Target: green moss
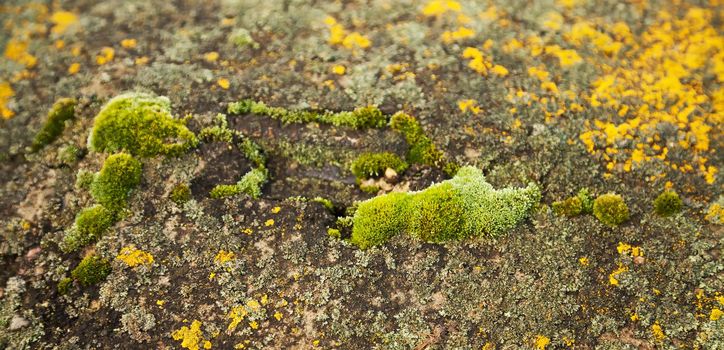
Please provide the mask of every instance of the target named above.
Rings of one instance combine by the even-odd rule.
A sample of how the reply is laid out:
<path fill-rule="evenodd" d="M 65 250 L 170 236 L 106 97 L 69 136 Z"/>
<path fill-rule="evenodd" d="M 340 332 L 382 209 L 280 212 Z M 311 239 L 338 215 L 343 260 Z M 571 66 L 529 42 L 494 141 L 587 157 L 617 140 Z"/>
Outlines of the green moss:
<path fill-rule="evenodd" d="M 61 162 L 67 165 L 71 165 L 76 162 L 77 162 L 82 153 L 80 149 L 74 145 L 65 145 L 58 149 L 57 159 Z"/>
<path fill-rule="evenodd" d="M 62 279 L 61 279 L 58 284 L 57 286 L 57 290 L 59 294 L 64 295 L 68 293 L 72 287 L 73 279 L 66 277 Z"/>
<path fill-rule="evenodd" d="M 362 179 L 384 175 L 385 169 L 390 168 L 399 173 L 403 172 L 408 166 L 406 162 L 399 158 L 396 154 L 388 152 L 384 152 L 382 153 L 364 153 L 354 160 L 351 166 L 351 171 L 358 179 Z"/>
<path fill-rule="evenodd" d="M 403 135 L 409 147 L 407 157 L 407 161 L 411 163 L 445 167 L 444 156 L 442 152 L 437 150 L 431 139 L 425 135 L 424 131 L 415 118 L 402 112 L 399 112 L 392 116 L 390 123 L 391 128 Z M 449 170 L 454 172 L 454 167 Z"/>
<path fill-rule="evenodd" d="M 211 198 L 220 198 L 237 195 L 241 193 L 245 193 L 255 199 L 260 197 L 262 193 L 262 187 L 268 180 L 268 171 L 263 167 L 258 167 L 253 169 L 244 175 L 239 182 L 233 185 L 218 185 L 211 190 L 210 195 Z"/>
<path fill-rule="evenodd" d="M 242 142 L 239 145 L 239 147 L 246 157 L 251 161 L 258 167 L 263 167 L 266 163 L 266 157 L 263 152 L 262 148 L 255 142 L 248 138 L 244 138 Z"/>
<path fill-rule="evenodd" d="M 467 233 L 464 228 L 465 223 L 463 199 L 459 192 L 451 182 L 443 182 L 411 196 L 407 213 L 409 218 L 407 230 L 413 236 L 426 242 L 444 242 L 464 238 Z"/>
<path fill-rule="evenodd" d="M 112 269 L 110 263 L 105 259 L 100 258 L 96 255 L 88 255 L 77 266 L 77 267 L 71 271 L 71 276 L 83 286 L 86 287 L 91 286 L 103 281 L 110 273 Z"/>
<path fill-rule="evenodd" d="M 190 188 L 187 184 L 177 184 L 172 190 L 169 196 L 170 200 L 178 205 L 182 205 L 191 199 L 192 195 Z"/>
<path fill-rule="evenodd" d="M 100 204 L 111 210 L 115 211 L 125 207 L 128 198 L 132 190 L 140 183 L 141 177 L 141 163 L 130 155 L 125 153 L 119 153 L 110 156 L 106 159 L 100 171 L 95 177 L 90 187 L 90 191 L 93 198 Z"/>
<path fill-rule="evenodd" d="M 330 237 L 334 238 L 339 239 L 341 238 L 341 234 L 340 230 L 332 228 L 328 228 L 327 233 Z"/>
<path fill-rule="evenodd" d="M 64 130 L 66 121 L 68 121 L 74 118 L 74 111 L 77 101 L 72 98 L 61 98 L 55 102 L 48 114 L 46 122 L 35 137 L 31 146 L 31 151 L 35 153 L 58 138 Z"/>
<path fill-rule="evenodd" d="M 93 242 L 99 238 L 115 223 L 117 218 L 115 214 L 101 205 L 96 205 L 88 208 L 85 208 L 79 212 L 75 219 L 74 225 L 66 234 L 63 241 L 63 250 L 67 252 L 74 251 L 88 244 Z"/>
<path fill-rule="evenodd" d="M 561 216 L 573 217 L 579 215 L 592 213 L 593 201 L 588 192 L 588 189 L 584 188 L 578 192 L 576 196 L 570 197 L 564 200 L 555 202 L 552 204 L 552 208 L 555 214 Z"/>
<path fill-rule="evenodd" d="M 334 210 L 334 205 L 331 200 L 321 197 L 316 197 L 310 200 L 312 202 L 317 202 L 322 204 L 325 208 L 331 212 L 335 211 Z"/>
<path fill-rule="evenodd" d="M 101 110 L 95 118 L 89 141 L 89 146 L 91 150 L 99 152 L 115 152 L 124 151 L 137 156 L 145 157 L 159 155 L 177 155 L 197 145 L 198 141 L 196 137 L 185 125 L 185 120 L 174 119 L 170 110 L 170 101 L 165 97 L 159 97 L 142 93 L 126 93 L 111 99 Z"/>
<path fill-rule="evenodd" d="M 593 213 L 596 218 L 604 224 L 608 226 L 614 227 L 626 221 L 629 217 L 629 209 L 621 196 L 613 193 L 609 193 L 600 196 L 595 199 L 593 206 Z"/>
<path fill-rule="evenodd" d="M 82 189 L 89 190 L 95 178 L 95 173 L 83 169 L 79 169 L 76 175 L 76 179 L 75 186 L 78 189 Z"/>
<path fill-rule="evenodd" d="M 282 121 L 284 124 L 299 123 L 307 123 L 314 122 L 349 127 L 357 129 L 372 128 L 381 128 L 386 125 L 387 119 L 379 109 L 373 106 L 361 107 L 354 110 L 335 113 L 328 111 L 320 111 L 322 112 L 299 110 L 288 110 L 284 108 L 268 106 L 262 102 L 258 102 L 250 100 L 244 100 L 228 104 L 227 112 L 233 114 L 244 114 L 251 113 L 265 116 Z"/>
<path fill-rule="evenodd" d="M 405 231 L 412 236 L 430 242 L 443 242 L 484 235 L 495 236 L 511 229 L 527 216 L 532 207 L 540 201 L 540 190 L 536 185 L 532 184 L 525 188 L 516 189 L 510 188 L 495 190 L 484 178 L 481 170 L 467 166 L 459 169 L 454 178 L 431 186 L 422 191 L 409 193 L 389 193 L 359 203 L 352 217 L 353 225 L 351 242 L 363 249 L 383 243 L 391 237 L 400 232 Z"/>
<path fill-rule="evenodd" d="M 202 129 L 199 133 L 198 138 L 202 140 L 216 142 L 225 142 L 229 143 L 232 142 L 234 135 L 234 131 L 228 128 L 228 122 L 226 118 L 226 115 L 219 113 L 215 118 L 216 125 L 210 127 L 206 127 Z"/>
<path fill-rule="evenodd" d="M 376 197 L 361 203 L 359 205 L 353 218 L 353 227 L 350 241 L 362 249 L 366 249 L 370 247 L 385 243 L 388 239 L 404 230 L 406 223 L 406 218 L 403 216 L 407 208 L 407 202 L 409 198 L 406 193 L 390 193 L 385 195 Z"/>
<path fill-rule="evenodd" d="M 677 193 L 673 191 L 665 191 L 660 194 L 653 202 L 654 206 L 654 210 L 658 215 L 663 216 L 670 216 L 681 211 L 683 204 L 681 199 Z"/>

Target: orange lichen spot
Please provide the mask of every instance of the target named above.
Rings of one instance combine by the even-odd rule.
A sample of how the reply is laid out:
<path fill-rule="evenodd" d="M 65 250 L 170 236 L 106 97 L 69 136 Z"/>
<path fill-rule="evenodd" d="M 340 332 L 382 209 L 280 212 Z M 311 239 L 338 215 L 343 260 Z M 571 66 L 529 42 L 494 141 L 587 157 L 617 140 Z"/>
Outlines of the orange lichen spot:
<path fill-rule="evenodd" d="M 137 45 L 137 40 L 133 38 L 129 38 L 125 39 L 122 39 L 120 43 L 123 48 L 128 48 L 126 49 L 135 48 Z"/>
<path fill-rule="evenodd" d="M 215 51 L 211 51 L 213 52 L 208 52 L 204 54 L 204 59 L 208 62 L 212 63 L 217 61 L 219 57 L 219 53 Z"/>
<path fill-rule="evenodd" d="M 171 334 L 174 340 L 181 341 L 181 347 L 191 350 L 198 350 L 202 347 L 205 349 L 211 349 L 212 345 L 210 341 L 204 339 L 201 329 L 202 323 L 195 319 L 190 326 L 191 327 L 184 326 Z"/>
<path fill-rule="evenodd" d="M 80 69 L 80 63 L 75 62 L 77 63 L 72 63 L 68 68 L 67 72 L 72 75 L 78 73 Z"/>
<path fill-rule="evenodd" d="M 78 17 L 74 13 L 66 11 L 60 11 L 53 13 L 50 19 L 53 24 L 54 24 L 50 31 L 55 34 L 63 34 L 69 27 L 78 22 Z"/>
<path fill-rule="evenodd" d="M 234 252 L 230 251 L 220 250 L 217 254 L 214 259 L 214 262 L 220 265 L 222 265 L 226 263 L 235 259 L 236 257 Z"/>
<path fill-rule="evenodd" d="M 230 87 L 230 83 L 228 79 L 224 78 L 219 78 L 217 81 L 218 86 L 222 87 L 221 88 L 226 90 L 227 89 Z"/>
<path fill-rule="evenodd" d="M 339 75 L 344 75 L 346 71 L 346 67 L 343 65 L 334 65 L 331 70 L 332 72 L 333 73 Z"/>
<path fill-rule="evenodd" d="M 426 16 L 439 16 L 448 12 L 461 12 L 462 8 L 459 2 L 450 0 L 431 0 L 426 3 L 422 10 L 422 14 Z"/>
<path fill-rule="evenodd" d="M 13 117 L 15 113 L 9 108 L 8 103 L 10 99 L 14 96 L 14 91 L 9 83 L 0 81 L 0 114 L 3 119 L 9 119 Z"/>
<path fill-rule="evenodd" d="M 103 47 L 100 52 L 100 54 L 96 55 L 96 63 L 99 65 L 103 65 L 113 60 L 115 55 L 115 51 L 113 48 L 109 47 Z"/>
<path fill-rule="evenodd" d="M 458 102 L 458 106 L 460 110 L 464 113 L 469 111 L 470 112 L 474 114 L 478 114 L 481 112 L 481 108 L 478 106 L 477 101 L 470 99 L 466 99 L 464 100 L 459 100 Z"/>
<path fill-rule="evenodd" d="M 10 60 L 14 61 L 23 65 L 27 68 L 33 68 L 37 62 L 37 58 L 29 53 L 28 52 L 28 42 L 24 41 L 20 41 L 15 39 L 10 39 L 6 44 L 4 55 Z"/>
<path fill-rule="evenodd" d="M 534 342 L 534 345 L 537 350 L 545 350 L 546 348 L 550 343 L 550 338 L 547 337 L 543 335 L 537 335 Z"/>
<path fill-rule="evenodd" d="M 134 245 L 130 245 L 122 248 L 116 258 L 118 260 L 124 262 L 127 266 L 132 267 L 143 265 L 149 266 L 153 264 L 154 260 L 153 256 L 148 253 L 138 249 Z"/>

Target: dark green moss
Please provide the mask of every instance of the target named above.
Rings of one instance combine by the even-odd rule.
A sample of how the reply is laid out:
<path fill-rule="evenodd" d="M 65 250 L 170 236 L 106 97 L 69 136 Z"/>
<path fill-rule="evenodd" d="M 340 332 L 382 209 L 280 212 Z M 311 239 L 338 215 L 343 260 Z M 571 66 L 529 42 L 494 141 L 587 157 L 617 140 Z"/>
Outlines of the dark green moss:
<path fill-rule="evenodd" d="M 566 216 L 571 217 L 576 216 L 581 214 L 582 210 L 582 204 L 580 198 L 573 196 L 575 197 L 570 197 L 562 201 L 558 201 L 553 203 L 552 208 L 555 214 L 561 216 Z"/>
<path fill-rule="evenodd" d="M 72 98 L 63 98 L 56 101 L 49 112 L 45 123 L 42 128 L 35 137 L 31 147 L 32 152 L 36 152 L 52 142 L 58 138 L 64 130 L 66 121 L 68 121 L 74 118 L 74 111 L 77 101 Z"/>
<path fill-rule="evenodd" d="M 100 171 L 96 176 L 90 187 L 90 191 L 93 198 L 100 204 L 111 210 L 115 211 L 125 207 L 128 198 L 132 190 L 140 183 L 141 177 L 141 163 L 130 155 L 125 153 L 119 153 L 110 156 L 106 159 Z"/>
<path fill-rule="evenodd" d="M 88 255 L 71 271 L 71 276 L 83 286 L 86 287 L 94 285 L 105 280 L 112 270 L 110 263 L 105 259 L 100 258 L 96 255 Z"/>
<path fill-rule="evenodd" d="M 197 145 L 198 141 L 196 137 L 185 125 L 185 120 L 176 119 L 171 115 L 170 102 L 167 98 L 140 93 L 128 93 L 113 98 L 106 104 L 95 118 L 89 141 L 90 149 L 97 152 L 117 152 L 124 151 L 133 155 L 145 157 L 159 155 L 177 155 Z"/>
<path fill-rule="evenodd" d="M 103 235 L 117 220 L 115 213 L 107 209 L 101 205 L 96 205 L 92 207 L 85 208 L 79 212 L 75 219 L 74 225 L 66 234 L 63 241 L 63 250 L 67 252 L 76 250 L 86 245 L 95 241 Z"/>
<path fill-rule="evenodd" d="M 437 150 L 431 139 L 425 135 L 424 131 L 415 118 L 402 112 L 399 112 L 392 116 L 390 124 L 391 128 L 403 135 L 409 147 L 408 153 L 406 158 L 409 163 L 430 165 L 431 166 L 439 166 L 444 167 L 444 156 L 442 152 Z M 456 170 L 451 168 L 451 171 Z"/>
<path fill-rule="evenodd" d="M 609 193 L 600 196 L 595 199 L 593 206 L 593 213 L 596 218 L 604 224 L 608 226 L 615 227 L 629 219 L 629 209 L 621 196 L 613 193 Z"/>
<path fill-rule="evenodd" d="M 383 152 L 381 153 L 363 153 L 352 162 L 351 169 L 352 173 L 359 179 L 375 177 L 384 175 L 387 168 L 390 168 L 399 173 L 403 172 L 408 166 L 406 162 L 399 158 L 396 154 L 388 152 Z"/>
<path fill-rule="evenodd" d="M 170 200 L 178 205 L 182 205 L 191 199 L 192 195 L 191 191 L 188 185 L 184 184 L 177 184 L 172 190 L 169 196 Z"/>
<path fill-rule="evenodd" d="M 670 216 L 677 213 L 681 211 L 683 204 L 681 199 L 677 193 L 673 191 L 665 191 L 660 194 L 653 202 L 654 208 L 655 213 L 661 216 Z"/>
<path fill-rule="evenodd" d="M 59 294 L 63 295 L 67 294 L 70 290 L 72 286 L 73 282 L 73 279 L 66 277 L 59 281 L 57 286 L 57 290 Z"/>
<path fill-rule="evenodd" d="M 279 107 L 270 107 L 263 103 L 250 100 L 244 100 L 228 104 L 227 111 L 231 114 L 244 114 L 251 113 L 265 116 L 282 121 L 284 124 L 297 123 L 304 123 L 315 122 L 349 127 L 357 129 L 374 128 L 380 128 L 386 125 L 387 119 L 379 109 L 373 106 L 361 107 L 354 110 L 335 113 L 328 111 L 321 112 L 300 110 L 289 110 Z"/>

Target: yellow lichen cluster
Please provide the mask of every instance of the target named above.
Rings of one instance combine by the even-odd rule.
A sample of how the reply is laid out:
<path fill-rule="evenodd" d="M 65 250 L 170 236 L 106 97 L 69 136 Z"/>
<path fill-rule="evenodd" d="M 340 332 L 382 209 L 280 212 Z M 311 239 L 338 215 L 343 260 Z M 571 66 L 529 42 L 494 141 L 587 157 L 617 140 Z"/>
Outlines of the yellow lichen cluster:
<path fill-rule="evenodd" d="M 14 91 L 11 86 L 8 82 L 0 81 L 0 114 L 3 119 L 11 119 L 14 115 L 14 111 L 9 108 L 8 103 L 10 99 L 14 96 Z"/>
<path fill-rule="evenodd" d="M 628 267 L 619 264 L 618 268 L 617 268 L 609 274 L 609 283 L 614 286 L 618 286 L 619 284 L 618 275 L 628 271 Z"/>
<path fill-rule="evenodd" d="M 116 258 L 116 259 L 121 261 L 130 267 L 135 267 L 140 265 L 144 265 L 149 266 L 153 264 L 154 260 L 152 255 L 139 249 L 132 245 L 122 248 Z"/>
<path fill-rule="evenodd" d="M 214 259 L 214 262 L 219 265 L 223 265 L 228 262 L 233 260 L 237 258 L 234 252 L 230 251 L 220 250 L 217 254 Z"/>
<path fill-rule="evenodd" d="M 422 9 L 422 14 L 426 16 L 439 16 L 448 12 L 453 12 L 457 13 L 461 12 L 462 8 L 459 2 L 450 0 L 431 0 L 426 3 Z"/>
<path fill-rule="evenodd" d="M 712 24 L 712 11 L 691 7 L 683 18 L 676 18 L 665 10 L 659 13 L 657 21 L 639 35 L 633 35 L 627 25 L 621 22 L 611 25 L 597 24 L 587 21 L 575 23 L 565 37 L 568 42 L 578 48 L 591 52 L 591 58 L 596 61 L 600 76 L 594 80 L 586 97 L 589 106 L 598 112 L 615 111 L 601 114 L 609 117 L 588 123 L 580 138 L 589 153 L 600 156 L 606 161 L 608 170 L 620 169 L 627 172 L 638 164 L 658 159 L 672 169 L 685 173 L 699 172 L 709 184 L 714 183 L 718 168 L 708 164 L 707 153 L 711 153 L 710 142 L 724 119 L 724 89 L 719 87 L 710 92 L 702 88 L 702 76 L 711 74 L 720 84 L 724 79 L 724 37 Z M 676 161 L 667 159 L 670 147 L 676 147 L 689 155 Z M 675 135 L 667 137 L 658 134 L 663 124 L 675 129 Z"/>
<path fill-rule="evenodd" d="M 459 100 L 458 103 L 458 107 L 462 113 L 470 112 L 476 115 L 480 113 L 482 110 L 478 105 L 477 101 L 475 100 L 469 99 L 465 99 L 463 100 Z"/>
<path fill-rule="evenodd" d="M 352 32 L 348 32 L 343 25 L 339 24 L 335 18 L 329 16 L 325 18 L 324 22 L 327 26 L 329 31 L 328 43 L 332 45 L 340 45 L 348 49 L 355 51 L 359 49 L 365 49 L 371 46 L 371 41 L 367 37 L 356 31 Z"/>
<path fill-rule="evenodd" d="M 545 350 L 546 348 L 550 343 L 550 338 L 547 337 L 543 335 L 537 335 L 534 342 L 534 345 L 537 350 Z"/>
<path fill-rule="evenodd" d="M 190 326 L 191 327 L 184 326 L 171 334 L 174 340 L 181 341 L 181 347 L 191 350 L 198 350 L 202 347 L 205 349 L 211 349 L 212 345 L 210 341 L 204 339 L 201 329 L 202 323 L 195 319 Z"/>
<path fill-rule="evenodd" d="M 99 65 L 103 65 L 113 60 L 115 56 L 115 51 L 113 48 L 109 47 L 102 47 L 98 55 L 96 55 L 96 63 Z"/>
<path fill-rule="evenodd" d="M 617 250 L 619 254 L 624 255 L 628 255 L 634 257 L 640 257 L 644 255 L 643 249 L 637 246 L 633 246 L 629 244 L 621 242 L 620 241 L 618 247 L 617 245 Z"/>
<path fill-rule="evenodd" d="M 501 65 L 493 64 L 491 56 L 486 57 L 481 50 L 473 47 L 466 47 L 462 54 L 462 58 L 470 59 L 468 66 L 481 75 L 486 76 L 490 73 L 503 77 L 508 75 L 508 70 Z M 489 47 L 492 45 L 492 41 L 488 41 L 483 47 Z"/>

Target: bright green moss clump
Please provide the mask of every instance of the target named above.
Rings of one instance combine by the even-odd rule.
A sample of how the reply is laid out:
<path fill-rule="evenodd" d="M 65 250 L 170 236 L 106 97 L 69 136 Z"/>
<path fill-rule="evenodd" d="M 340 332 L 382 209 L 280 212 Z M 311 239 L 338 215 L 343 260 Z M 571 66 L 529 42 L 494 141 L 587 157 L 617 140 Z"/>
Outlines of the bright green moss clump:
<path fill-rule="evenodd" d="M 375 177 L 383 175 L 386 169 L 390 168 L 401 174 L 408 166 L 406 162 L 405 162 L 396 155 L 388 152 L 384 152 L 380 153 L 364 153 L 355 159 L 351 166 L 352 173 L 359 179 Z"/>
<path fill-rule="evenodd" d="M 31 146 L 32 153 L 38 151 L 58 138 L 65 128 L 65 122 L 73 118 L 74 116 L 74 111 L 77 101 L 72 98 L 63 98 L 56 101 L 49 112 L 46 122 L 35 138 Z"/>
<path fill-rule="evenodd" d="M 210 197 L 215 198 L 221 198 L 236 195 L 241 193 L 245 193 L 255 199 L 260 197 L 262 193 L 261 192 L 262 186 L 268 181 L 268 171 L 262 166 L 253 169 L 244 175 L 239 182 L 233 185 L 218 185 L 211 190 Z"/>
<path fill-rule="evenodd" d="M 663 216 L 670 216 L 681 211 L 683 204 L 681 199 L 677 193 L 673 191 L 665 191 L 658 196 L 654 201 L 654 210 L 658 215 Z"/>
<path fill-rule="evenodd" d="M 94 285 L 104 280 L 110 273 L 112 269 L 110 263 L 105 259 L 100 258 L 96 255 L 89 255 L 82 260 L 75 269 L 71 271 L 71 276 L 83 286 L 86 287 Z"/>
<path fill-rule="evenodd" d="M 296 123 L 304 123 L 315 122 L 349 127 L 357 129 L 372 128 L 380 128 L 386 125 L 387 119 L 377 107 L 371 106 L 358 108 L 352 111 L 347 111 L 335 113 L 329 111 L 315 112 L 317 111 L 289 110 L 279 107 L 270 107 L 263 103 L 250 100 L 241 100 L 241 101 L 228 104 L 227 112 L 233 114 L 243 114 L 250 113 L 267 116 L 281 121 L 285 124 Z"/>
<path fill-rule="evenodd" d="M 621 196 L 613 193 L 609 193 L 600 196 L 595 199 L 593 206 L 593 213 L 596 218 L 604 224 L 608 226 L 614 227 L 626 221 L 629 217 L 629 209 Z"/>
<path fill-rule="evenodd" d="M 185 125 L 185 120 L 180 120 L 173 117 L 170 108 L 170 101 L 165 97 L 159 97 L 142 93 L 126 93 L 111 99 L 96 116 L 89 140 L 90 149 L 97 152 L 115 152 L 124 151 L 133 155 L 145 157 L 159 155 L 177 155 L 197 145 L 198 141 L 195 135 Z"/>
<path fill-rule="evenodd" d="M 128 198 L 132 190 L 140 183 L 141 177 L 141 163 L 128 154 L 124 153 L 119 153 L 110 156 L 106 159 L 100 171 L 95 177 L 90 186 L 90 192 L 95 201 L 109 209 L 115 211 L 125 207 Z"/>
<path fill-rule="evenodd" d="M 390 124 L 391 128 L 404 136 L 409 147 L 407 159 L 410 163 L 423 164 L 434 166 L 440 166 L 443 160 L 443 153 L 437 149 L 430 138 L 425 135 L 424 131 L 415 118 L 402 112 L 399 112 L 392 116 Z"/>
<path fill-rule="evenodd" d="M 443 242 L 484 235 L 495 236 L 511 229 L 527 216 L 531 208 L 540 201 L 540 189 L 534 184 L 519 189 L 507 188 L 497 191 L 485 180 L 481 170 L 467 166 L 461 168 L 453 179 L 433 185 L 422 191 L 409 193 L 391 193 L 379 196 L 360 203 L 352 218 L 353 224 L 351 242 L 363 249 L 384 243 L 388 239 L 398 233 L 405 231 L 412 236 L 430 242 Z"/>
<path fill-rule="evenodd" d="M 81 210 L 76 217 L 74 225 L 66 234 L 63 241 L 63 250 L 67 252 L 73 251 L 94 241 L 101 237 L 116 221 L 116 217 L 115 213 L 107 209 L 101 205 L 97 205 Z"/>

